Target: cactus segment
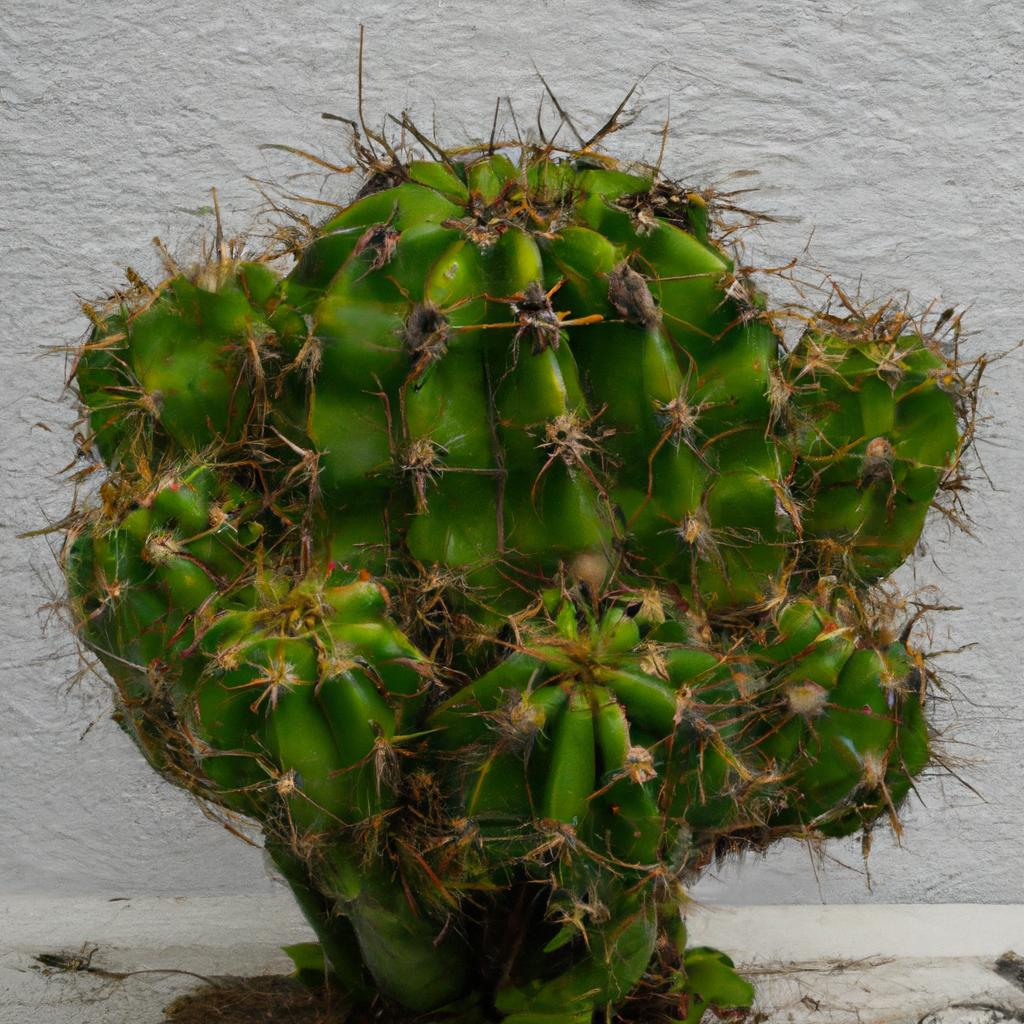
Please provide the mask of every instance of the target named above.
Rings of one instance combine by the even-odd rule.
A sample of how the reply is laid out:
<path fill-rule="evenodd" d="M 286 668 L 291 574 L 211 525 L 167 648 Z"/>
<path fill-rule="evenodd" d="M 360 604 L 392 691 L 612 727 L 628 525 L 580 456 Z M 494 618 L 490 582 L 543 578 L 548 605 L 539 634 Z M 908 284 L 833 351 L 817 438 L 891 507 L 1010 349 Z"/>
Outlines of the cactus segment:
<path fill-rule="evenodd" d="M 929 510 L 960 485 L 972 387 L 946 334 L 893 309 L 857 311 L 772 310 L 728 239 L 729 198 L 682 188 L 651 167 L 623 167 L 591 145 L 577 151 L 521 143 L 439 153 L 436 159 L 373 161 L 361 195 L 301 241 L 257 256 L 226 245 L 209 265 L 119 294 L 98 312 L 72 370 L 83 409 L 82 455 L 100 457 L 109 471 L 93 505 L 69 515 L 63 563 L 79 633 L 118 687 L 118 720 L 158 771 L 227 814 L 252 818 L 320 940 L 327 968 L 369 1013 L 423 1013 L 453 1024 L 589 1024 L 591 1018 L 701 1020 L 706 1010 L 738 1017 L 753 994 L 724 953 L 685 946 L 681 890 L 713 859 L 788 837 L 838 836 L 892 821 L 932 753 L 924 706 L 929 672 L 880 584 L 915 551 Z M 786 342 L 786 317 L 800 321 L 800 338 Z"/>

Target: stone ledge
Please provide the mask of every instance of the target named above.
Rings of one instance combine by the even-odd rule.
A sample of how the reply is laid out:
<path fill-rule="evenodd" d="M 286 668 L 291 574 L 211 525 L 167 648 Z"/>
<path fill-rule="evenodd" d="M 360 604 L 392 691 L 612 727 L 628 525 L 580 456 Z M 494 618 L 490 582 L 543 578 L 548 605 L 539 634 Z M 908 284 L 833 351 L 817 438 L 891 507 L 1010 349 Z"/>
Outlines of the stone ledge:
<path fill-rule="evenodd" d="M 687 915 L 692 943 L 715 945 L 729 952 L 759 986 L 758 1007 L 772 1024 L 992 1024 L 1002 1021 L 1024 1022 L 1024 987 L 995 972 L 996 959 L 1008 950 L 1024 951 L 1024 905 L 892 905 L 692 907 Z M 163 1006 L 198 983 L 195 977 L 177 972 L 248 975 L 286 972 L 291 966 L 278 947 L 312 937 L 289 894 L 258 897 L 143 897 L 117 900 L 0 895 L 0 1024 L 160 1024 Z M 90 966 L 100 971 L 44 971 L 33 957 L 40 953 L 75 953 L 97 947 Z M 104 973 L 147 972 L 120 979 Z"/>

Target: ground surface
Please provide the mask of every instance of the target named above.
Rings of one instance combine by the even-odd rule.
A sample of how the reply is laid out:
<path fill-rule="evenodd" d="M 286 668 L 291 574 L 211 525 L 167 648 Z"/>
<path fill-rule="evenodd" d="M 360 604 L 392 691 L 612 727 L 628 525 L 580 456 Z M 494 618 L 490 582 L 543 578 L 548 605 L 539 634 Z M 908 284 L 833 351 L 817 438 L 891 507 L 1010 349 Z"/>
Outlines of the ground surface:
<path fill-rule="evenodd" d="M 717 945 L 733 954 L 759 988 L 758 1008 L 771 1024 L 997 1024 L 1004 1021 L 1024 1022 L 1024 972 L 1021 961 L 998 959 L 1014 947 L 1024 948 L 1024 906 L 739 907 L 693 910 L 688 919 L 693 942 Z M 0 899 L 0 1024 L 164 1024 L 164 1006 L 202 985 L 202 976 L 279 974 L 291 968 L 278 947 L 311 938 L 287 893 L 272 897 L 100 900 Z M 46 967 L 34 958 L 45 953 L 52 964 Z"/>

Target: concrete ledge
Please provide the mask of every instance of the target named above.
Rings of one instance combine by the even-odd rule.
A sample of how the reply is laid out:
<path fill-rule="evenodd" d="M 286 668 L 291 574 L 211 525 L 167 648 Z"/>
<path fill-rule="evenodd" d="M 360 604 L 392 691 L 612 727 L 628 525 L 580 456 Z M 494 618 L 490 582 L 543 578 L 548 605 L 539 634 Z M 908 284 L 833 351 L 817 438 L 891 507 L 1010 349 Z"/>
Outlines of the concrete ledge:
<path fill-rule="evenodd" d="M 687 917 L 692 942 L 726 949 L 759 986 L 759 1008 L 772 1021 L 815 1024 L 993 1024 L 997 1021 L 1024 1021 L 1024 988 L 995 972 L 995 959 L 1011 949 L 1024 953 L 1024 905 L 914 905 L 691 907 Z M 285 973 L 290 967 L 279 946 L 312 938 L 289 894 L 266 897 L 72 899 L 26 896 L 0 896 L 0 1024 L 159 1024 L 164 1004 L 199 983 L 188 971 L 203 975 Z M 95 947 L 90 971 L 45 971 L 33 958 L 40 953 L 75 953 Z M 109 974 L 133 971 L 153 972 L 112 979 Z"/>
<path fill-rule="evenodd" d="M 851 959 L 878 956 L 915 958 L 996 957 L 1012 948 L 1024 954 L 1024 905 L 940 904 L 876 904 L 868 905 L 796 906 L 696 907 L 687 915 L 694 940 L 735 952 L 741 959 L 757 959 L 767 954 L 786 960 L 842 958 Z"/>

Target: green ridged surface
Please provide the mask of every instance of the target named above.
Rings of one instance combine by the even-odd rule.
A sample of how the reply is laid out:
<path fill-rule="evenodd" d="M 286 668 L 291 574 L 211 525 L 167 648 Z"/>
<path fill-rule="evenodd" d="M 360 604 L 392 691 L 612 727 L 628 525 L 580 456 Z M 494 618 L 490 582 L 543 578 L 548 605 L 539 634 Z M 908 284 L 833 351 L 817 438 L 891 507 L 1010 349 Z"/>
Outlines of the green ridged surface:
<path fill-rule="evenodd" d="M 563 158 L 524 147 L 520 164 L 494 152 L 405 165 L 315 231 L 283 274 L 269 258 L 222 262 L 111 302 L 79 354 L 74 373 L 94 449 L 112 470 L 97 508 L 71 518 L 64 563 L 81 634 L 120 688 L 119 719 L 159 772 L 224 808 L 256 819 L 343 984 L 363 1002 L 376 994 L 441 1020 L 586 1021 L 640 991 L 675 1000 L 687 1020 L 749 1004 L 750 993 L 722 953 L 684 949 L 676 889 L 717 855 L 795 835 L 843 835 L 895 814 L 930 755 L 920 660 L 873 588 L 912 553 L 938 489 L 961 455 L 962 379 L 935 339 L 899 317 L 814 315 L 788 352 L 776 317 L 716 238 L 714 202 L 583 154 Z"/>

